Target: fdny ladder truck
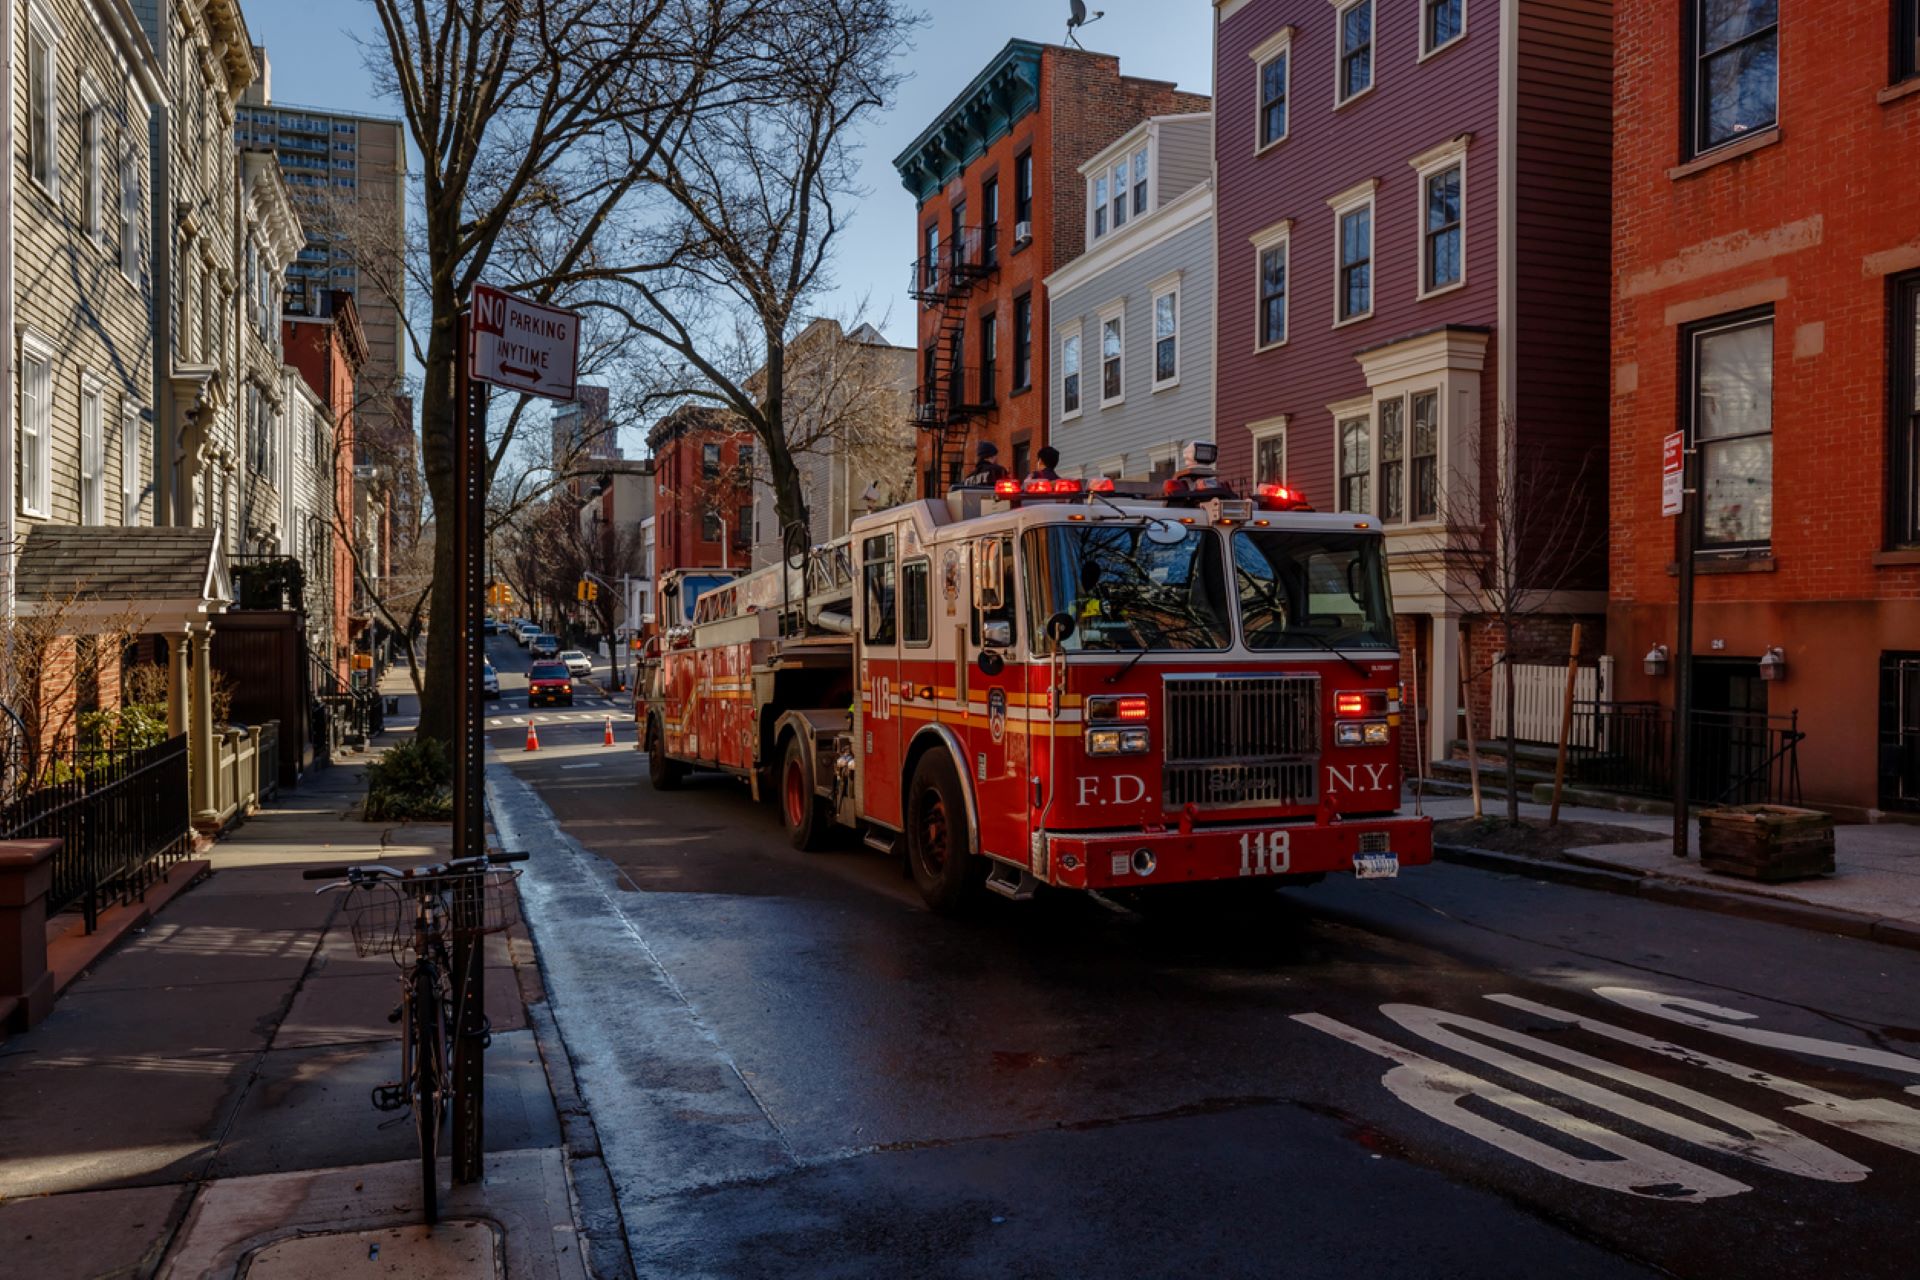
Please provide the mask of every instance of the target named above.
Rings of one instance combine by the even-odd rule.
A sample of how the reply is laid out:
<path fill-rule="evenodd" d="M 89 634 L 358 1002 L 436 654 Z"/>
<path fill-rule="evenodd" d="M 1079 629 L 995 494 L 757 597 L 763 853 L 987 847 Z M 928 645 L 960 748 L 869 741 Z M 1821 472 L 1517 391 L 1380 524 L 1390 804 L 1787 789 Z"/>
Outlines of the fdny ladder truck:
<path fill-rule="evenodd" d="M 855 520 L 848 538 L 705 591 L 688 626 L 669 629 L 647 663 L 636 714 L 653 788 L 672 791 L 692 769 L 730 772 L 776 803 L 793 846 L 817 851 L 839 827 L 900 855 L 932 910 L 957 910 L 984 888 L 1024 900 L 1041 885 L 1102 892 L 1206 881 L 1314 882 L 1331 871 L 1381 878 L 1432 859 L 1431 819 L 1401 813 L 1399 661 L 1379 521 L 1364 515 L 1313 513 L 1293 490 L 1270 485 L 1241 498 L 1212 473 L 1212 445 L 1190 445 L 1185 469 L 1168 482 L 1010 480 L 896 507 Z"/>

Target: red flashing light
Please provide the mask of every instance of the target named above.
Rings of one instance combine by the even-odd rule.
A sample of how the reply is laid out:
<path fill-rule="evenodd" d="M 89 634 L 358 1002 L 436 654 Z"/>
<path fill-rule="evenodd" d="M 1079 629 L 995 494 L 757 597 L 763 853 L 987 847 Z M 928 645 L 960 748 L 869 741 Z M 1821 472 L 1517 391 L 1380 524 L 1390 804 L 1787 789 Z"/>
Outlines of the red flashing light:
<path fill-rule="evenodd" d="M 1052 482 L 1051 491 L 1056 494 L 1075 494 L 1081 492 L 1081 486 L 1079 481 L 1074 479 L 1057 479 Z"/>
<path fill-rule="evenodd" d="M 1335 705 L 1336 715 L 1340 717 L 1359 717 L 1367 714 L 1369 695 L 1364 692 L 1342 692 L 1336 694 Z"/>
<path fill-rule="evenodd" d="M 1001 497 L 1018 496 L 1021 490 L 1019 482 L 1011 479 L 1004 479 L 996 482 L 994 488 L 995 495 Z"/>
<path fill-rule="evenodd" d="M 1299 490 L 1275 483 L 1267 483 L 1257 486 L 1256 495 L 1263 508 L 1271 510 L 1302 509 L 1309 509 L 1303 493 Z"/>
<path fill-rule="evenodd" d="M 1110 477 L 1101 477 L 1092 481 L 1088 486 L 1089 492 L 1113 492 L 1116 487 L 1114 480 Z"/>
<path fill-rule="evenodd" d="M 1148 698 L 1141 696 L 1122 696 L 1117 701 L 1116 713 L 1119 720 L 1133 722 L 1143 722 L 1149 719 L 1150 707 Z"/>

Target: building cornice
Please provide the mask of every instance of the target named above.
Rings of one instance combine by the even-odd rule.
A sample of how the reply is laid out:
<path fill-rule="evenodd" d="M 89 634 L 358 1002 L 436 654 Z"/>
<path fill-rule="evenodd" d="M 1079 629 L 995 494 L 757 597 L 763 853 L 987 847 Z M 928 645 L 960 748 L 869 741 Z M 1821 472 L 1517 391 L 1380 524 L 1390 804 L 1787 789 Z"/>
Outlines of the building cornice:
<path fill-rule="evenodd" d="M 922 204 L 1023 118 L 1038 108 L 1043 46 L 1032 41 L 1012 40 L 893 162 L 905 187 Z"/>

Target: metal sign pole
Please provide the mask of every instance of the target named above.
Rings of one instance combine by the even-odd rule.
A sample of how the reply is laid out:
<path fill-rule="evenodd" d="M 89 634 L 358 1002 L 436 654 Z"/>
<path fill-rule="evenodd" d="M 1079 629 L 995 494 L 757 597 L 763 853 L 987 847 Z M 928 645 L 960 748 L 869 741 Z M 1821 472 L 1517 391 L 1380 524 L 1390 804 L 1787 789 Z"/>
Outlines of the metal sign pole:
<path fill-rule="evenodd" d="M 1693 664 L 1694 596 L 1698 490 L 1698 454 L 1690 432 L 1683 456 L 1682 502 L 1678 517 L 1680 524 L 1676 640 L 1674 656 L 1674 707 L 1671 755 L 1673 774 L 1673 855 L 1682 858 L 1689 856 L 1690 740 Z"/>
<path fill-rule="evenodd" d="M 461 694 L 456 706 L 454 741 L 453 850 L 457 858 L 485 854 L 483 662 L 484 542 L 486 478 L 486 385 L 468 378 L 468 313 L 461 313 L 457 335 L 458 369 L 456 388 L 455 470 L 458 478 L 453 518 L 461 560 L 457 579 L 455 617 L 446 621 L 459 632 Z M 453 907 L 452 967 L 459 1024 L 453 1030 L 453 1179 L 456 1184 L 481 1181 L 484 1149 L 484 1094 L 485 978 L 484 945 L 478 930 L 483 923 L 484 884 L 477 879 L 460 884 Z"/>

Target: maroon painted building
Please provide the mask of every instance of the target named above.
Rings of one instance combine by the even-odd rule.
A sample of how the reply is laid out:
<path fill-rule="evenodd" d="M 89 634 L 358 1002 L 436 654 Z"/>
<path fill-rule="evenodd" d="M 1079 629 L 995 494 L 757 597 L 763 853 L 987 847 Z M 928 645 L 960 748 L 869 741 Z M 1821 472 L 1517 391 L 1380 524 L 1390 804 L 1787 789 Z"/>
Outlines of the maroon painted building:
<path fill-rule="evenodd" d="M 1444 757 L 1457 734 L 1460 669 L 1483 673 L 1494 651 L 1563 659 L 1570 620 L 1588 618 L 1586 649 L 1602 650 L 1610 205 L 1611 33 L 1609 0 L 1219 0 L 1215 7 L 1215 135 L 1218 316 L 1216 431 L 1224 474 L 1300 487 L 1318 509 L 1368 511 L 1384 521 L 1410 689 L 1432 758 Z M 1494 516 L 1504 499 L 1533 514 L 1574 510 L 1578 528 L 1555 530 L 1558 545 L 1584 554 L 1547 563 L 1547 518 L 1522 517 L 1527 551 L 1511 558 L 1539 586 L 1524 633 L 1509 638 L 1485 617 L 1479 568 L 1499 543 Z M 1473 696 L 1480 705 L 1491 683 L 1481 674 Z"/>

